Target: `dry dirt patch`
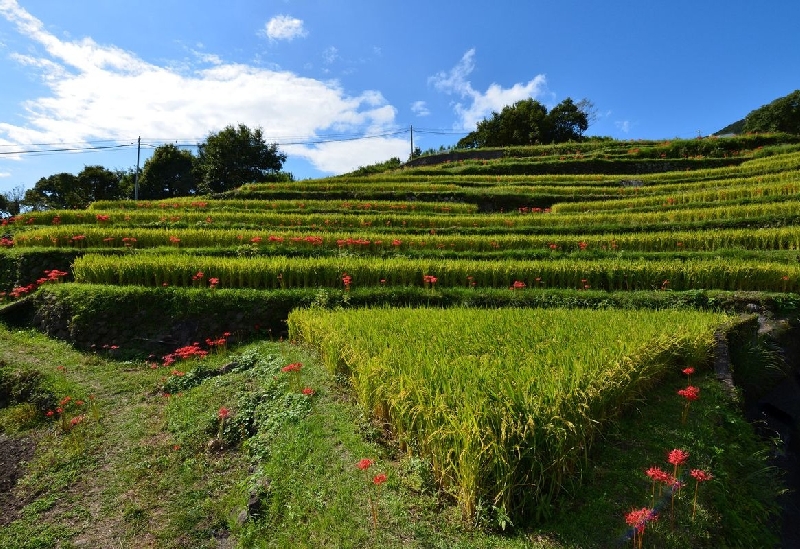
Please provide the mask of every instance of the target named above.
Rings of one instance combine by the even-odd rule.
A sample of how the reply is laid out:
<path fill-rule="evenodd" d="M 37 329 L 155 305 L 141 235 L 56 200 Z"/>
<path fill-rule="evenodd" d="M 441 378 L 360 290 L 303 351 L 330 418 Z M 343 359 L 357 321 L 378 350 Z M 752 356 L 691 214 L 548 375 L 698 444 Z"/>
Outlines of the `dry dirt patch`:
<path fill-rule="evenodd" d="M 20 498 L 15 495 L 14 490 L 18 480 L 24 475 L 26 463 L 33 457 L 35 449 L 35 443 L 31 440 L 23 438 L 15 439 L 0 435 L 0 526 L 5 526 L 18 518 L 20 510 L 29 502 L 29 498 Z"/>

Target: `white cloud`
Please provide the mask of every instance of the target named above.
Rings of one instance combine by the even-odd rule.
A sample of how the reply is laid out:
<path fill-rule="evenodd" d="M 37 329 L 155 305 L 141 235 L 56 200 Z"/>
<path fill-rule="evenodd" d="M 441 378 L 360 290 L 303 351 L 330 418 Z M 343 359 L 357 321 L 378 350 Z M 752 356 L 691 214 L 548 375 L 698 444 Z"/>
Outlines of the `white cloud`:
<path fill-rule="evenodd" d="M 617 129 L 623 132 L 624 133 L 629 133 L 629 132 L 631 128 L 631 122 L 627 120 L 622 120 L 624 121 L 615 121 L 614 123 Z"/>
<path fill-rule="evenodd" d="M 494 82 L 482 93 L 474 89 L 468 78 L 475 67 L 475 48 L 467 51 L 457 65 L 448 71 L 442 71 L 429 78 L 429 82 L 436 90 L 447 94 L 461 97 L 466 103 L 456 102 L 453 107 L 460 120 L 456 127 L 460 129 L 473 130 L 479 121 L 485 118 L 494 111 L 500 111 L 503 107 L 524 99 L 540 97 L 546 90 L 546 79 L 544 75 L 538 75 L 526 83 L 516 83 L 510 88 L 504 88 Z"/>
<path fill-rule="evenodd" d="M 335 46 L 330 46 L 324 50 L 322 54 L 325 64 L 331 64 L 335 62 L 339 57 L 338 50 Z"/>
<path fill-rule="evenodd" d="M 4 178 L 12 176 L 11 175 L 11 173 L 7 172 L 0 172 L 0 178 Z"/>
<path fill-rule="evenodd" d="M 410 105 L 411 111 L 415 113 L 417 116 L 424 117 L 430 115 L 430 110 L 429 110 L 425 101 L 416 101 Z"/>
<path fill-rule="evenodd" d="M 335 82 L 311 79 L 293 73 L 236 63 L 227 63 L 213 54 L 203 54 L 199 68 L 185 65 L 175 69 L 146 62 L 133 53 L 112 46 L 99 44 L 88 38 L 71 41 L 62 40 L 47 32 L 42 22 L 34 18 L 13 0 L 0 0 L 0 15 L 15 24 L 19 32 L 43 48 L 44 53 L 15 55 L 16 60 L 41 76 L 48 92 L 24 102 L 22 112 L 14 114 L 26 121 L 21 124 L 0 120 L 0 144 L 27 145 L 38 143 L 80 143 L 100 139 L 135 140 L 137 136 L 175 140 L 198 140 L 230 124 L 242 123 L 252 127 L 261 127 L 268 142 L 310 142 L 332 132 L 358 135 L 386 133 L 395 128 L 396 111 L 378 91 L 366 90 L 357 95 L 349 95 Z M 402 139 L 383 138 L 359 140 L 313 146 L 292 145 L 284 147 L 287 153 L 307 158 L 324 172 L 338 172 L 341 167 L 346 170 L 397 155 Z"/>
<path fill-rule="evenodd" d="M 265 25 L 263 32 L 271 41 L 285 40 L 290 41 L 298 37 L 305 37 L 308 33 L 304 28 L 304 24 L 302 20 L 286 15 L 278 15 L 269 20 Z"/>

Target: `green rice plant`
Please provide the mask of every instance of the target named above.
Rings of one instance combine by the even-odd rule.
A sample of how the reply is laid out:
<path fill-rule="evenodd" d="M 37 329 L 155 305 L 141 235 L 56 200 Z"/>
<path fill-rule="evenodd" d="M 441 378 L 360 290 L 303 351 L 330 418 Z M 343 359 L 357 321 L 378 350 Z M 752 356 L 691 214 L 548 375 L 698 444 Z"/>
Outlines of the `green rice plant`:
<path fill-rule="evenodd" d="M 17 233 L 14 240 L 15 248 L 127 249 L 133 237 L 136 250 L 158 248 L 167 253 L 166 247 L 176 251 L 203 248 L 236 249 L 243 245 L 261 253 L 281 253 L 288 250 L 333 250 L 383 255 L 423 250 L 449 252 L 484 252 L 518 250 L 540 250 L 566 252 L 675 252 L 712 251 L 728 249 L 765 250 L 800 250 L 800 226 L 791 225 L 777 228 L 630 232 L 614 232 L 602 234 L 567 233 L 535 235 L 515 234 L 411 234 L 374 232 L 371 227 L 354 232 L 345 231 L 307 232 L 289 229 L 249 230 L 202 228 L 108 228 L 87 227 L 77 231 L 72 227 L 53 227 L 35 228 Z M 76 234 L 83 238 L 75 241 Z"/>
<path fill-rule="evenodd" d="M 105 221 L 97 223 L 108 227 L 161 226 L 166 227 L 239 227 L 290 228 L 297 227 L 321 230 L 356 230 L 373 227 L 388 230 L 426 229 L 430 231 L 484 228 L 497 228 L 507 231 L 545 231 L 550 230 L 583 231 L 588 227 L 613 227 L 617 229 L 683 225 L 696 223 L 711 224 L 718 221 L 732 221 L 759 220 L 771 225 L 781 225 L 795 222 L 800 216 L 800 201 L 790 200 L 785 202 L 748 204 L 714 207 L 686 207 L 645 213 L 604 211 L 595 212 L 540 215 L 524 215 L 518 212 L 493 214 L 457 214 L 449 215 L 380 213 L 344 214 L 219 212 L 214 214 L 191 212 L 169 218 L 158 212 L 134 212 L 116 218 L 110 213 L 102 214 Z M 60 226 L 87 224 L 84 215 L 67 212 L 52 214 L 60 216 Z M 38 221 L 44 225 L 53 226 L 44 216 L 31 214 L 30 217 L 21 216 L 17 223 L 29 224 L 27 220 Z M 72 231 L 79 231 L 84 227 L 72 227 Z"/>
<path fill-rule="evenodd" d="M 404 449 L 430 460 L 441 486 L 456 498 L 467 521 L 473 519 L 478 506 L 494 506 L 511 516 L 546 517 L 551 513 L 556 496 L 564 487 L 573 485 L 587 463 L 592 444 L 606 423 L 668 371 L 687 363 L 701 367 L 707 363 L 715 330 L 729 320 L 724 315 L 683 311 L 618 311 L 507 309 L 494 310 L 368 309 L 349 311 L 296 310 L 289 315 L 290 338 L 316 347 L 329 370 L 348 375 L 363 409 L 388 424 Z"/>
<path fill-rule="evenodd" d="M 382 211 L 398 213 L 472 213 L 476 211 L 476 205 L 469 204 L 432 202 L 382 201 L 378 202 L 327 200 L 275 200 L 271 201 L 199 199 L 195 197 L 179 197 L 179 198 L 149 201 L 107 200 L 97 201 L 89 205 L 88 211 L 104 213 L 119 211 L 159 211 L 164 213 L 207 212 L 280 212 L 313 213 L 350 213 L 374 211 Z"/>
<path fill-rule="evenodd" d="M 719 182 L 709 181 L 706 188 L 689 192 L 677 192 L 639 197 L 602 201 L 571 202 L 554 204 L 552 208 L 553 213 L 565 214 L 569 213 L 607 211 L 612 210 L 621 211 L 641 210 L 651 208 L 671 208 L 686 205 L 701 205 L 733 200 L 763 201 L 778 200 L 797 196 L 800 192 L 800 172 L 793 171 L 763 176 L 740 179 L 735 181 L 725 180 Z"/>
<path fill-rule="evenodd" d="M 180 255 L 130 254 L 119 256 L 88 254 L 76 259 L 73 266 L 75 282 L 110 284 L 204 286 L 211 277 L 217 279 L 216 287 L 246 287 L 266 289 L 320 287 L 343 288 L 343 276 L 348 275 L 353 286 L 423 286 L 435 291 L 435 287 L 462 287 L 472 282 L 477 287 L 511 288 L 516 282 L 522 282 L 529 288 L 562 288 L 607 290 L 712 289 L 751 291 L 795 292 L 800 291 L 800 267 L 796 264 L 758 263 L 728 258 L 688 261 L 609 259 L 587 260 L 569 258 L 539 261 L 494 261 L 343 257 L 291 258 L 279 256 L 269 257 L 227 257 Z"/>

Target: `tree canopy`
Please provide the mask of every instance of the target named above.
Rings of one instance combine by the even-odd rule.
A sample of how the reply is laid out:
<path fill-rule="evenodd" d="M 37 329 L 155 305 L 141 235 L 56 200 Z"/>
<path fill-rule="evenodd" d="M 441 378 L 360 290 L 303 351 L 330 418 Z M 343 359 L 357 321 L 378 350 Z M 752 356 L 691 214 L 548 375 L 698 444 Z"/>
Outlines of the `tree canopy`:
<path fill-rule="evenodd" d="M 781 132 L 793 134 L 800 134 L 800 90 L 795 90 L 794 92 L 779 98 L 750 112 L 745 118 L 729 125 L 714 134 L 721 135 L 732 133 Z"/>
<path fill-rule="evenodd" d="M 156 148 L 153 154 L 145 163 L 139 179 L 139 190 L 138 197 L 142 199 L 153 200 L 193 195 L 197 192 L 196 158 L 190 151 L 182 149 L 173 144 L 165 144 Z"/>
<path fill-rule="evenodd" d="M 261 128 L 253 130 L 242 124 L 235 127 L 230 125 L 218 133 L 209 135 L 204 143 L 199 144 L 196 167 L 199 178 L 199 189 L 201 193 L 226 191 L 240 186 L 246 183 L 267 181 L 277 176 L 287 156 L 278 151 L 277 144 L 267 144 L 264 139 Z"/>
<path fill-rule="evenodd" d="M 587 99 L 576 103 L 570 98 L 565 99 L 550 111 L 539 101 L 529 98 L 504 107 L 500 113 L 493 112 L 490 118 L 485 119 L 478 123 L 477 129 L 460 140 L 457 145 L 458 148 L 470 148 L 520 146 L 582 140 L 584 132 L 588 129 L 592 113 L 593 105 Z"/>
<path fill-rule="evenodd" d="M 794 134 L 800 134 L 800 90 L 796 90 L 786 96 L 777 99 L 751 112 L 744 118 L 743 132 L 782 132 Z"/>
<path fill-rule="evenodd" d="M 130 195 L 131 189 L 127 184 L 123 184 L 123 179 L 124 172 L 117 172 L 111 171 L 101 166 L 86 166 L 77 176 L 69 173 L 59 173 L 39 180 L 34 187 L 26 191 L 22 204 L 34 210 L 55 209 L 80 209 L 85 208 L 92 202 L 99 200 L 112 200 L 126 198 Z"/>

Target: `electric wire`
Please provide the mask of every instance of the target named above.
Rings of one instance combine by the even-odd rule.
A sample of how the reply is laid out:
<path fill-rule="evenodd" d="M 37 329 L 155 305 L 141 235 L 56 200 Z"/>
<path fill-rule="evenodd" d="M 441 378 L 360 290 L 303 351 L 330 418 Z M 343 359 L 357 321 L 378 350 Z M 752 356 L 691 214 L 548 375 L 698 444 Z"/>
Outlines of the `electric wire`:
<path fill-rule="evenodd" d="M 130 149 L 139 146 L 153 149 L 164 144 L 172 143 L 179 147 L 190 148 L 197 148 L 205 139 L 144 138 L 141 143 L 137 145 L 137 140 L 101 139 L 78 142 L 34 143 L 26 145 L 24 149 L 10 150 L 3 150 L 8 147 L 19 147 L 19 144 L 0 144 L 0 156 L 44 156 L 65 153 L 84 153 Z M 463 135 L 469 132 L 442 129 L 414 128 L 409 127 L 397 130 L 373 134 L 357 135 L 339 133 L 322 135 L 316 137 L 286 136 L 271 138 L 265 137 L 263 141 L 283 146 L 305 146 L 393 137 L 411 133 L 438 135 Z M 104 146 L 103 143 L 115 143 Z"/>

